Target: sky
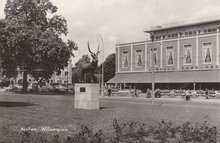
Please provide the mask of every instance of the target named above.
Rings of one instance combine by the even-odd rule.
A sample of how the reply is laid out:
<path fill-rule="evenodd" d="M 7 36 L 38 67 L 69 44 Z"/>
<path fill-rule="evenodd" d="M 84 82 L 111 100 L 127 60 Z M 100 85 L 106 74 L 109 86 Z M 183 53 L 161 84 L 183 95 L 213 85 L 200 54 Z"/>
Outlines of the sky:
<path fill-rule="evenodd" d="M 68 32 L 67 39 L 73 40 L 79 46 L 79 50 L 74 52 L 75 56 L 73 59 L 73 63 L 77 61 L 84 54 L 89 54 L 87 47 L 87 41 L 89 41 L 91 50 L 95 52 L 97 51 L 98 43 L 97 36 L 101 34 L 102 40 L 102 45 L 101 50 L 104 46 L 104 56 L 100 55 L 99 58 L 101 63 L 110 53 L 115 53 L 115 45 L 120 43 L 124 43 L 140 41 L 144 40 L 149 39 L 149 35 L 142 31 L 148 30 L 152 26 L 181 21 L 191 19 L 195 19 L 203 17 L 218 16 L 220 15 L 220 0 L 50 0 L 54 5 L 58 7 L 57 15 L 61 15 L 67 20 L 68 28 Z M 0 0 L 0 18 L 4 18 L 4 7 L 7 0 Z"/>

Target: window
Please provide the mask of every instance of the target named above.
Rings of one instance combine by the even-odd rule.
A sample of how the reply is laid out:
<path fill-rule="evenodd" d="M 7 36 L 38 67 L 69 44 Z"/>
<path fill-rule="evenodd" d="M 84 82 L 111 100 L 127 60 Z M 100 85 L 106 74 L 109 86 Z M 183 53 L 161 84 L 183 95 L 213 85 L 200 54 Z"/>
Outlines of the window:
<path fill-rule="evenodd" d="M 68 76 L 68 71 L 66 71 L 65 74 L 65 76 Z"/>
<path fill-rule="evenodd" d="M 185 32 L 185 35 L 188 35 L 188 32 Z"/>
<path fill-rule="evenodd" d="M 203 63 L 211 63 L 212 61 L 212 47 L 211 42 L 207 42 L 209 43 L 203 43 L 202 51 L 203 55 Z"/>
<path fill-rule="evenodd" d="M 212 31 L 215 32 L 217 31 L 217 28 L 212 28 Z"/>
<path fill-rule="evenodd" d="M 157 55 L 158 57 L 157 52 L 157 48 L 152 48 L 151 50 L 153 50 L 153 55 L 154 61 L 153 59 L 154 63 L 154 66 L 157 66 L 158 62 L 157 59 L 158 59 Z M 151 66 L 152 68 L 152 51 L 151 51 L 150 56 L 150 60 Z"/>
<path fill-rule="evenodd" d="M 208 32 L 211 32 L 213 30 L 209 29 L 208 28 Z"/>
<path fill-rule="evenodd" d="M 167 47 L 167 51 L 166 55 L 167 59 L 167 65 L 169 66 L 174 64 L 173 60 L 174 56 L 174 53 L 172 45 L 171 47 Z"/>
<path fill-rule="evenodd" d="M 189 34 L 190 36 L 192 33 L 192 31 L 190 31 Z"/>
<path fill-rule="evenodd" d="M 142 50 L 136 50 L 135 57 L 135 66 L 138 67 L 142 67 Z"/>
<path fill-rule="evenodd" d="M 128 51 L 123 51 L 122 54 L 122 67 L 124 68 L 128 68 Z"/>
<path fill-rule="evenodd" d="M 183 53 L 184 55 L 183 54 L 183 59 L 184 61 L 183 60 L 184 65 L 191 65 L 192 63 L 192 46 L 190 45 L 184 45 Z"/>

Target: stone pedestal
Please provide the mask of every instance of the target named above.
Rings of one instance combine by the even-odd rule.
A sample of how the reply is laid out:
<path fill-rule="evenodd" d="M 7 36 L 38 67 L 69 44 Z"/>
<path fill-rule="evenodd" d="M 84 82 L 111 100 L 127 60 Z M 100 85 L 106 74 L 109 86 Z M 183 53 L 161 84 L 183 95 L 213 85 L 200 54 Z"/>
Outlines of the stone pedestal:
<path fill-rule="evenodd" d="M 74 104 L 74 108 L 83 109 L 88 109 L 90 110 L 95 109 L 99 109 L 99 84 L 95 83 L 79 83 L 75 84 L 75 93 Z"/>

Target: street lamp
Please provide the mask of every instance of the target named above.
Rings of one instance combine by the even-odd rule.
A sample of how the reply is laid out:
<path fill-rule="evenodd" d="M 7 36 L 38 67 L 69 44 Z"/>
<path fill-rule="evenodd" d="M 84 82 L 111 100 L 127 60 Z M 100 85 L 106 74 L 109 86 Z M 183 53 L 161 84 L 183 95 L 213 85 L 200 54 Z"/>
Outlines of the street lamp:
<path fill-rule="evenodd" d="M 97 40 L 100 44 L 101 42 L 102 50 L 102 61 L 103 61 L 102 65 L 102 69 L 101 76 L 102 74 L 101 79 L 101 96 L 104 96 L 104 44 L 103 39 L 101 35 L 102 34 L 98 34 L 97 36 Z"/>
<path fill-rule="evenodd" d="M 67 86 L 66 84 L 67 88 L 67 95 L 68 93 L 68 85 L 69 79 L 68 81 L 69 75 L 69 70 L 67 73 Z"/>
<path fill-rule="evenodd" d="M 155 82 L 155 78 L 154 65 L 154 61 L 155 57 L 154 56 L 154 51 L 157 49 L 155 48 L 151 48 L 151 56 L 152 70 L 152 104 L 154 104 L 155 100 L 155 94 L 154 90 Z M 152 45 L 154 41 L 154 35 L 152 31 L 150 34 L 151 41 L 152 39 Z"/>

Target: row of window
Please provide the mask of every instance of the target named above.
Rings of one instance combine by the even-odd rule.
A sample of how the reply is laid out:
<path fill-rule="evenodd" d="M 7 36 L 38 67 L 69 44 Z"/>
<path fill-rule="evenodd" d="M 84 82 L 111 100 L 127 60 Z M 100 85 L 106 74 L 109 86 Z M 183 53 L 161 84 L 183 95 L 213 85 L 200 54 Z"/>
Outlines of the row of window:
<path fill-rule="evenodd" d="M 184 36 L 191 35 L 196 35 L 198 31 L 198 34 L 203 33 L 201 32 L 205 33 L 216 32 L 217 30 L 217 28 L 208 28 L 210 29 L 205 29 L 202 31 L 199 30 L 195 31 L 188 31 L 184 33 L 168 33 L 167 35 L 158 35 L 154 38 L 156 39 L 160 39 L 163 38 L 164 39 L 165 38 L 178 37 L 178 34 L 181 36 L 186 35 Z"/>
<path fill-rule="evenodd" d="M 208 43 L 203 43 L 202 48 L 202 60 L 204 64 L 211 64 L 212 62 L 212 46 L 211 42 L 206 42 Z M 183 46 L 183 65 L 192 65 L 192 45 L 188 44 Z M 168 46 L 170 47 L 166 47 L 166 65 L 169 66 L 173 66 L 174 64 L 174 47 L 172 46 Z M 138 68 L 142 67 L 144 66 L 143 57 L 143 51 L 139 49 L 135 51 L 135 67 Z M 122 66 L 123 68 L 127 68 L 129 67 L 128 56 L 128 51 L 126 50 L 122 52 Z M 158 65 L 157 58 L 158 60 L 158 52 L 156 48 L 153 52 L 154 57 L 153 58 L 155 67 L 156 66 Z M 150 56 L 150 65 L 152 62 L 151 58 L 151 53 Z"/>
<path fill-rule="evenodd" d="M 68 76 L 68 71 L 65 71 L 64 75 L 65 73 L 65 76 Z M 59 73 L 56 73 L 56 76 L 61 76 L 61 73 L 57 74 Z"/>

